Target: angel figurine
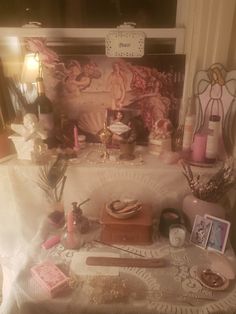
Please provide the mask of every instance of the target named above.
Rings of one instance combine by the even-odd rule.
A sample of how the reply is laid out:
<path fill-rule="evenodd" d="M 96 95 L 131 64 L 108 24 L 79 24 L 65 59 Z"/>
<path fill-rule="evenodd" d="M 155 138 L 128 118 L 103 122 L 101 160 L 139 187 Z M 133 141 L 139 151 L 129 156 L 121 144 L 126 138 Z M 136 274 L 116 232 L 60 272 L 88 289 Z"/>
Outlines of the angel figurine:
<path fill-rule="evenodd" d="M 216 115 L 219 117 L 221 126 L 220 129 L 220 133 L 222 146 L 222 150 L 225 149 L 228 154 L 232 152 L 234 137 L 233 131 L 234 111 L 233 106 L 235 102 L 236 80 L 236 71 L 227 72 L 221 64 L 217 63 L 211 66 L 207 71 L 199 71 L 196 75 L 194 81 L 194 95 L 196 100 L 197 112 L 197 123 L 195 132 L 207 132 L 209 119 L 211 115 Z"/>
<path fill-rule="evenodd" d="M 47 138 L 47 134 L 42 128 L 38 121 L 38 119 L 36 115 L 29 113 L 24 116 L 23 120 L 23 124 L 11 124 L 11 129 L 16 132 L 16 135 L 10 136 L 15 146 L 19 159 L 23 159 L 32 160 L 32 154 L 35 156 L 44 154 L 47 149 L 47 145 L 42 141 Z"/>

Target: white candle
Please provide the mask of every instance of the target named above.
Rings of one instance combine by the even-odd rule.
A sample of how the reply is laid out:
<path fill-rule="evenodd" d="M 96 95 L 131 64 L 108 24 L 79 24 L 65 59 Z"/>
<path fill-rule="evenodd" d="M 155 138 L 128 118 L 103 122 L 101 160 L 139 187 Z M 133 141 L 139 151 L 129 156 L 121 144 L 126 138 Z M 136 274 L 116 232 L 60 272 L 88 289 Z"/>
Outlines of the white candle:
<path fill-rule="evenodd" d="M 85 148 L 86 146 L 86 136 L 84 135 L 78 135 L 78 146 L 81 148 Z"/>
<path fill-rule="evenodd" d="M 184 245 L 186 234 L 186 230 L 184 226 L 182 225 L 171 225 L 169 231 L 169 238 L 170 244 L 174 247 L 182 247 Z"/>

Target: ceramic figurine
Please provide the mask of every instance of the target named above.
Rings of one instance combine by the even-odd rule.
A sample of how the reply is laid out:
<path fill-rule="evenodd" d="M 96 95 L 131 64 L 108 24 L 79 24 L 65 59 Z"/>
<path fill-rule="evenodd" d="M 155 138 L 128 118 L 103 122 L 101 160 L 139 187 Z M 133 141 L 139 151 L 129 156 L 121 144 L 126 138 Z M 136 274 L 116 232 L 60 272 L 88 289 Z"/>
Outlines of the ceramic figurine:
<path fill-rule="evenodd" d="M 170 120 L 169 119 L 161 118 L 163 119 L 158 119 L 154 124 L 150 133 L 149 138 L 149 149 L 150 153 L 157 155 L 159 155 L 164 151 L 171 151 L 171 136 L 173 131 L 173 127 Z"/>
<path fill-rule="evenodd" d="M 155 122 L 151 131 L 150 136 L 149 134 L 150 139 L 165 139 L 170 138 L 173 131 L 173 127 L 170 120 L 168 119 L 166 119 L 162 118 L 164 119 L 159 119 Z"/>
<path fill-rule="evenodd" d="M 11 129 L 21 136 L 27 141 L 31 139 L 39 138 L 43 139 L 43 140 L 47 138 L 46 132 L 40 127 L 38 119 L 36 115 L 28 113 L 28 114 L 25 115 L 23 119 L 23 125 L 21 124 L 11 124 Z"/>
<path fill-rule="evenodd" d="M 42 142 L 47 138 L 46 132 L 41 128 L 36 115 L 28 113 L 24 116 L 23 120 L 23 124 L 11 124 L 11 129 L 17 133 L 17 134 L 9 137 L 13 142 L 17 151 L 18 159 L 32 160 L 32 154 L 38 156 L 44 154 L 47 149 L 47 145 Z"/>

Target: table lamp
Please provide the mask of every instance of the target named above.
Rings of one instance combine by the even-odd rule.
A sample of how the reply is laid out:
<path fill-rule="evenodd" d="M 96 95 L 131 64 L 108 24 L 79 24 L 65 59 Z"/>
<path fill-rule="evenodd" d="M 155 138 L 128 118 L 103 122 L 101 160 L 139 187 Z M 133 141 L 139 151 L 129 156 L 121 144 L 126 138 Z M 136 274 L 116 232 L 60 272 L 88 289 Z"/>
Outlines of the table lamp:
<path fill-rule="evenodd" d="M 27 53 L 24 58 L 24 59 L 21 76 L 21 80 L 22 90 L 26 99 L 29 104 L 33 103 L 37 96 L 36 83 L 36 78 L 39 76 L 40 72 L 40 62 L 39 57 L 37 53 Z"/>
<path fill-rule="evenodd" d="M 21 76 L 21 82 L 24 83 L 35 83 L 36 81 L 36 79 L 39 75 L 40 68 L 40 64 L 38 54 L 32 53 L 27 53 L 24 58 L 24 61 Z"/>

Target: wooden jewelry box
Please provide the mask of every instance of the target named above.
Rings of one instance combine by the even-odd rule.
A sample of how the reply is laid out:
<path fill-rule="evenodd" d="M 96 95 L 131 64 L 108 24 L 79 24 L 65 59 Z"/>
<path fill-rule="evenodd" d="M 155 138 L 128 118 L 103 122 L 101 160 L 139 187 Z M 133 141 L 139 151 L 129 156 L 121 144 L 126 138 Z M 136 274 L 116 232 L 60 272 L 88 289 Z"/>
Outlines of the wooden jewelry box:
<path fill-rule="evenodd" d="M 130 218 L 126 219 L 120 219 L 114 218 L 108 214 L 105 207 L 102 211 L 100 219 L 100 222 L 102 226 L 101 237 L 101 241 L 111 244 L 113 243 L 120 244 L 128 244 L 137 245 L 148 244 L 152 243 L 152 211 L 149 205 L 143 205 L 142 209 L 134 216 Z"/>

